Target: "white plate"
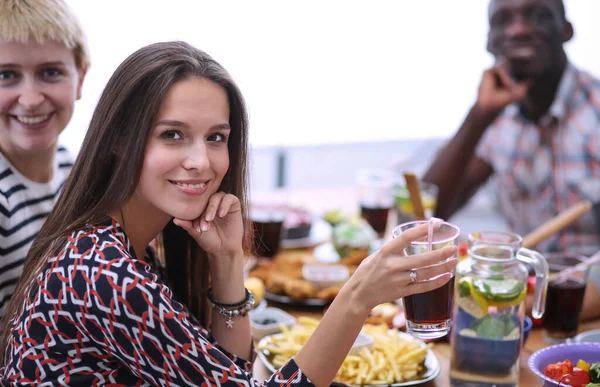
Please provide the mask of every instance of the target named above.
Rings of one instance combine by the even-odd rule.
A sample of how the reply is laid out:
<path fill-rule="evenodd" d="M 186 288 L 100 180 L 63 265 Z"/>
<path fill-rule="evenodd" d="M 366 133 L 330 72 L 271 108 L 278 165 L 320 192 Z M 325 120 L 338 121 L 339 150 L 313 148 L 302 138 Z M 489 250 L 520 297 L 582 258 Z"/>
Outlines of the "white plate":
<path fill-rule="evenodd" d="M 314 246 L 327 241 L 331 238 L 332 228 L 330 224 L 320 217 L 313 217 L 312 224 L 308 237 L 295 239 L 282 239 L 280 247 L 286 249 L 301 248 Z"/>
<path fill-rule="evenodd" d="M 372 387 L 396 387 L 420 385 L 428 382 L 436 378 L 441 373 L 441 365 L 438 359 L 432 350 L 429 348 L 425 360 L 425 365 L 427 369 L 422 379 L 404 382 L 385 385 L 377 385 Z M 271 373 L 275 373 L 276 369 L 267 358 L 267 351 L 258 350 L 258 356 L 266 367 Z M 265 344 L 273 337 L 282 337 L 281 333 L 273 335 L 267 336 L 260 340 L 257 346 L 261 346 Z M 413 336 L 403 332 L 396 332 L 401 337 L 410 340 L 416 340 Z M 349 386 L 342 383 L 334 382 L 331 386 Z M 371 387 L 368 385 L 364 385 L 356 387 Z M 426 344 L 422 343 L 424 347 Z"/>

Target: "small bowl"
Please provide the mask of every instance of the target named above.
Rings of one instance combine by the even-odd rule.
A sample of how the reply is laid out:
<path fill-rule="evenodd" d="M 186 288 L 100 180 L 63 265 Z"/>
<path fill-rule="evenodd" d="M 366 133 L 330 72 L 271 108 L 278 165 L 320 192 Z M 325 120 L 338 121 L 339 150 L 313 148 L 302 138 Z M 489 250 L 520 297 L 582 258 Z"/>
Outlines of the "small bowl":
<path fill-rule="evenodd" d="M 515 363 L 521 351 L 520 339 L 497 339 L 482 337 L 477 337 L 462 335 L 457 332 L 453 337 L 456 357 L 456 361 L 461 364 L 461 368 L 471 370 L 474 372 L 482 372 L 487 374 L 507 372 Z M 465 327 L 469 327 L 476 318 L 464 312 L 458 312 L 453 323 L 453 328 Z M 523 333 L 523 346 L 528 338 L 533 324 L 531 319 L 526 316 L 524 320 Z"/>
<path fill-rule="evenodd" d="M 303 265 L 302 272 L 304 279 L 308 281 L 318 288 L 326 288 L 346 281 L 349 277 L 349 272 L 348 267 L 341 265 Z"/>
<path fill-rule="evenodd" d="M 533 323 L 531 318 L 527 316 L 526 315 L 524 319 L 523 338 L 523 345 L 525 344 L 530 334 L 531 330 L 533 326 Z"/>
<path fill-rule="evenodd" d="M 583 332 L 572 338 L 567 340 L 568 343 L 582 343 L 586 342 L 595 343 L 600 343 L 600 330 L 593 330 L 589 331 Z"/>
<path fill-rule="evenodd" d="M 528 366 L 541 380 L 544 386 L 549 386 L 558 387 L 560 383 L 545 376 L 543 372 L 546 366 L 553 363 L 562 362 L 568 359 L 575 365 L 580 359 L 589 363 L 600 362 L 600 343 L 569 343 L 565 344 L 560 344 L 544 348 L 532 354 L 528 361 Z"/>
<path fill-rule="evenodd" d="M 281 327 L 282 325 L 290 327 L 296 323 L 296 318 L 279 308 L 268 307 L 263 310 L 254 312 L 250 315 L 251 329 L 255 340 L 259 340 L 265 336 L 281 332 Z"/>

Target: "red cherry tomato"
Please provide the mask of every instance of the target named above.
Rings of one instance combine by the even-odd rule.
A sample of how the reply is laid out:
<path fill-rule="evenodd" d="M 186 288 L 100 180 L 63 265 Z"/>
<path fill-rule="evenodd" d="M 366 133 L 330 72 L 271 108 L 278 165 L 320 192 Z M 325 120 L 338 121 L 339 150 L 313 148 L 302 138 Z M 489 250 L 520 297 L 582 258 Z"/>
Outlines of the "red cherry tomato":
<path fill-rule="evenodd" d="M 536 282 L 536 277 L 534 276 L 530 276 L 528 277 L 527 286 L 527 293 L 532 294 L 534 293 Z"/>
<path fill-rule="evenodd" d="M 547 365 L 543 372 L 544 375 L 554 380 L 559 381 L 566 375 L 572 373 L 574 369 L 573 364 L 568 360 L 564 360 L 566 361 Z"/>
<path fill-rule="evenodd" d="M 589 374 L 585 370 L 575 367 L 571 373 L 563 376 L 560 380 L 561 384 L 567 385 L 575 387 L 584 387 L 590 383 L 590 378 Z"/>
<path fill-rule="evenodd" d="M 458 254 L 457 254 L 459 258 L 463 258 L 467 256 L 468 256 L 468 242 L 463 241 L 458 244 Z"/>

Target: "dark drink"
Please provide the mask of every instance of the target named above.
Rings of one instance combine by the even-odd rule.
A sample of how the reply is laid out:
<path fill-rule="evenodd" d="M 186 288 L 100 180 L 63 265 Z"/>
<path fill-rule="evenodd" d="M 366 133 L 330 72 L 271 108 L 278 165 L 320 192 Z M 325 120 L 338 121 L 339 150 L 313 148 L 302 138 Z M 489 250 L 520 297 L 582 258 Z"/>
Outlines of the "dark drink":
<path fill-rule="evenodd" d="M 255 254 L 260 257 L 273 257 L 279 250 L 283 220 L 279 220 L 275 221 L 252 221 L 254 236 L 254 244 L 253 246 Z"/>
<path fill-rule="evenodd" d="M 381 237 L 385 234 L 388 218 L 390 207 L 381 208 L 383 207 L 373 207 L 367 206 L 363 204 L 361 207 L 361 215 L 371 226 L 377 233 Z"/>
<path fill-rule="evenodd" d="M 438 338 L 446 335 L 450 327 L 452 315 L 454 292 L 454 276 L 446 284 L 439 288 L 428 292 L 404 297 L 403 300 L 405 315 L 410 332 L 421 338 L 432 339 Z"/>
<path fill-rule="evenodd" d="M 545 313 L 543 319 L 543 324 L 548 338 L 560 340 L 572 337 L 577 334 L 580 314 L 582 309 L 586 283 L 583 279 L 572 277 L 560 283 L 550 282 L 548 286 Z"/>

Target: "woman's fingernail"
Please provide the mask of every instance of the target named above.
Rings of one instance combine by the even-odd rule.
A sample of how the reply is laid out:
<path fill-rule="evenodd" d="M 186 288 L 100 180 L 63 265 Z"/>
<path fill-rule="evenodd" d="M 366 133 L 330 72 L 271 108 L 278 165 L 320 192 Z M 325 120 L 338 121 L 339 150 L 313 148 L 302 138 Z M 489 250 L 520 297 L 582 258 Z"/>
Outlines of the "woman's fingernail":
<path fill-rule="evenodd" d="M 222 217 L 223 217 L 227 214 L 226 210 L 222 209 L 223 210 L 220 210 L 219 216 Z"/>
<path fill-rule="evenodd" d="M 211 221 L 214 217 L 213 213 L 212 212 L 208 212 L 210 213 L 207 213 L 205 217 L 206 221 Z"/>
<path fill-rule="evenodd" d="M 201 230 L 203 231 L 207 231 L 208 229 L 208 224 L 206 222 L 202 222 L 201 225 Z"/>

